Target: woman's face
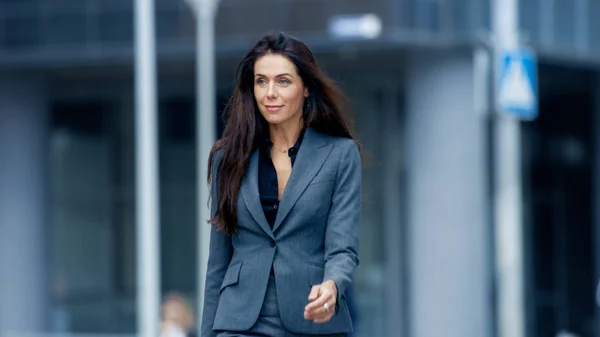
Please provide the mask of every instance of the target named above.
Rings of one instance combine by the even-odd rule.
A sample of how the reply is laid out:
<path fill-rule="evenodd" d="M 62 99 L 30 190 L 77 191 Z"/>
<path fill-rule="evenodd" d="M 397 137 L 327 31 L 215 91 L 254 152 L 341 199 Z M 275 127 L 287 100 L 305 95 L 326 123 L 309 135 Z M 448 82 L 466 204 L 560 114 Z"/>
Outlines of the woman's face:
<path fill-rule="evenodd" d="M 299 123 L 302 114 L 304 100 L 308 95 L 308 90 L 304 85 L 301 78 L 297 73 L 296 68 L 293 63 L 283 56 L 278 54 L 267 54 L 257 59 L 254 65 L 254 94 L 257 104 L 262 115 L 269 124 L 281 125 L 291 123 Z"/>

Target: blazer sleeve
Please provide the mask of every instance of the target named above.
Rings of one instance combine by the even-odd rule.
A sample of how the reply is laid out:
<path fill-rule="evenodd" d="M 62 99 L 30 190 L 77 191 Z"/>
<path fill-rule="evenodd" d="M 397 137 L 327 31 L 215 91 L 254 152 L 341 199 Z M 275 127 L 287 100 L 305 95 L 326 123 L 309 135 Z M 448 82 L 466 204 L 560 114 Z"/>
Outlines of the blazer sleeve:
<path fill-rule="evenodd" d="M 201 326 L 201 337 L 216 337 L 216 333 L 212 330 L 220 294 L 220 287 L 231 259 L 233 250 L 230 236 L 220 231 L 211 226 L 211 230 L 208 262 L 205 282 L 205 286 L 203 310 Z M 215 173 L 211 183 L 211 214 L 214 215 L 217 209 L 218 173 L 218 163 L 220 162 L 215 154 L 213 161 L 213 169 Z"/>
<path fill-rule="evenodd" d="M 338 302 L 348 286 L 351 285 L 354 271 L 359 263 L 358 251 L 359 241 L 359 233 L 361 213 L 362 183 L 360 155 L 357 144 L 352 140 L 344 143 L 337 173 L 330 211 L 325 236 L 325 263 L 324 280 L 334 280 L 338 290 Z"/>

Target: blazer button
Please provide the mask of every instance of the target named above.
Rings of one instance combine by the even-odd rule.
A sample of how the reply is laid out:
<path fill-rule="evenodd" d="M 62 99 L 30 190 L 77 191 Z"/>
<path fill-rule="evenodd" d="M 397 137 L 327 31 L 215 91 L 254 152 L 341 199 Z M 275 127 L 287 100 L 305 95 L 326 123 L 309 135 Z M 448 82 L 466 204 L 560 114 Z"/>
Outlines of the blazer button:
<path fill-rule="evenodd" d="M 275 247 L 276 246 L 276 242 L 274 240 L 270 240 L 270 247 Z"/>

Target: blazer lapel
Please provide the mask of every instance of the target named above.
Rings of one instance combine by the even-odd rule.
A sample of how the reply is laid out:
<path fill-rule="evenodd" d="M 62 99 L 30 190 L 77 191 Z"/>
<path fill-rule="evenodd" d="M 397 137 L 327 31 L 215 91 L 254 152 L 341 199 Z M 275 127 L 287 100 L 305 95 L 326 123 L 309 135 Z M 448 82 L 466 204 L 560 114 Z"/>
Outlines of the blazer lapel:
<path fill-rule="evenodd" d="M 258 151 L 254 151 L 250 160 L 250 161 L 246 176 L 242 180 L 240 191 L 246 207 L 256 222 L 265 233 L 274 239 L 273 232 L 268 224 L 261 205 L 258 183 L 258 167 L 259 155 Z"/>
<path fill-rule="evenodd" d="M 279 227 L 298 199 L 318 172 L 326 160 L 332 148 L 331 144 L 328 144 L 323 136 L 309 127 L 306 131 L 302 144 L 299 150 L 289 179 L 280 202 L 279 209 L 272 232 L 274 232 Z"/>

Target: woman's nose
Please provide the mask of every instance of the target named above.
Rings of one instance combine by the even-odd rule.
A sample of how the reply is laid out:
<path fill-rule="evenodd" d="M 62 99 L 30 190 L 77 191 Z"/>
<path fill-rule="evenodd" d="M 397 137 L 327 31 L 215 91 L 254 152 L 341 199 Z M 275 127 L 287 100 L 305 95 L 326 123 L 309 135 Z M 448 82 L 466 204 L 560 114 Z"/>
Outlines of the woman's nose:
<path fill-rule="evenodd" d="M 277 96 L 277 92 L 275 87 L 274 84 L 269 84 L 267 91 L 267 96 L 271 98 L 273 98 Z"/>

